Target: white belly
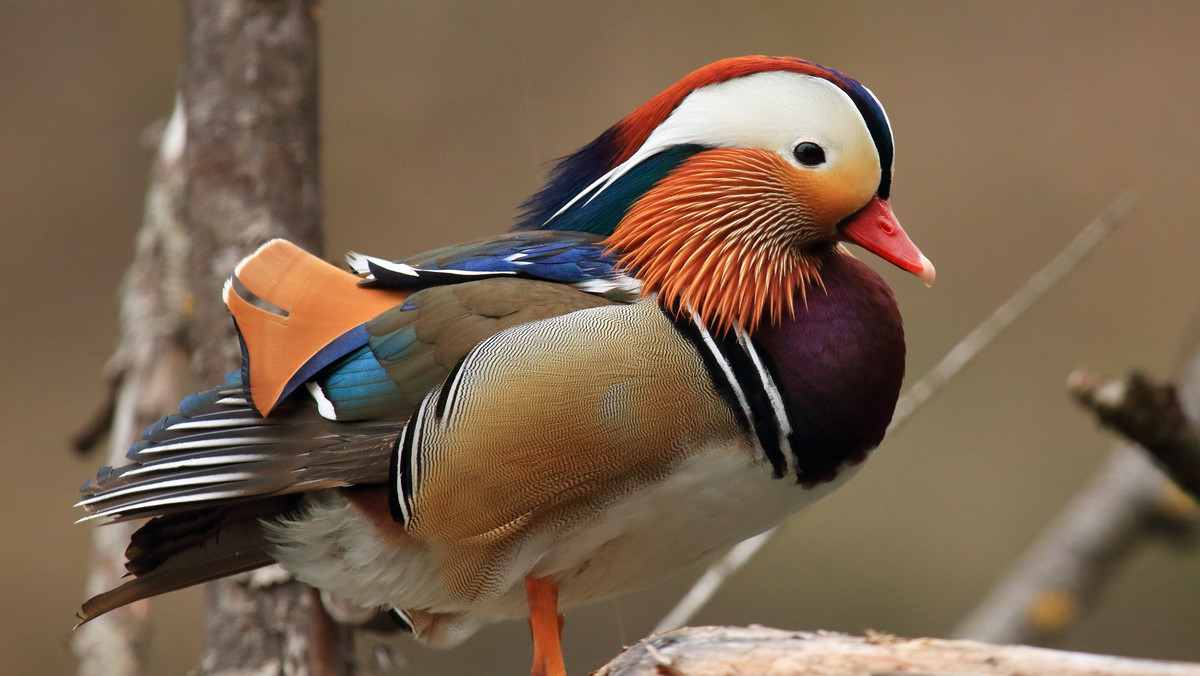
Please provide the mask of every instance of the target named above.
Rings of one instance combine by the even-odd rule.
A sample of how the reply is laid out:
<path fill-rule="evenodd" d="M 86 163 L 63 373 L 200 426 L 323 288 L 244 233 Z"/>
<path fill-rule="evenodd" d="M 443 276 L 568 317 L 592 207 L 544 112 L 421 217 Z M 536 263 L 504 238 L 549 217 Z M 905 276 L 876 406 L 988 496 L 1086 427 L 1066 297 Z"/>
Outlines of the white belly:
<path fill-rule="evenodd" d="M 808 489 L 796 485 L 794 477 L 772 478 L 769 466 L 751 463 L 748 452 L 739 448 L 721 448 L 690 458 L 673 471 L 668 479 L 624 498 L 607 508 L 602 514 L 549 547 L 531 571 L 537 576 L 561 579 L 560 606 L 571 607 L 626 593 L 663 579 L 687 565 L 779 524 L 783 519 L 823 497 L 847 479 L 850 472 L 843 473 L 836 482 Z"/>
<path fill-rule="evenodd" d="M 479 620 L 521 617 L 528 615 L 523 579 L 528 574 L 560 580 L 560 608 L 569 608 L 623 594 L 659 581 L 691 563 L 766 530 L 840 486 L 857 468 L 844 468 L 836 481 L 805 490 L 791 476 L 773 480 L 769 466 L 753 463 L 748 449 L 716 446 L 681 463 L 668 478 L 617 500 L 594 518 L 566 533 L 549 533 L 528 539 L 505 572 L 506 591 L 468 606 L 443 590 L 433 555 L 422 546 L 395 547 L 382 541 L 368 522 L 335 494 L 318 494 L 309 500 L 307 516 L 274 529 L 273 539 L 281 544 L 276 558 L 303 581 L 360 605 L 449 613 Z"/>

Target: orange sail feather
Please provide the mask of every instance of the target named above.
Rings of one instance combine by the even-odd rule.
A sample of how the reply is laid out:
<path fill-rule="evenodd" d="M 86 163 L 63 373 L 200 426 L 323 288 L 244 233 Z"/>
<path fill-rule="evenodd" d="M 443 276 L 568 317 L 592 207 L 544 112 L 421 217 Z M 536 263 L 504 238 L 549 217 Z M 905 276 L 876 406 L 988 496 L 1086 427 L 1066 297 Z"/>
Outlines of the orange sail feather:
<path fill-rule="evenodd" d="M 268 415 L 282 397 L 292 377 L 324 347 L 347 332 L 400 303 L 409 295 L 408 291 L 359 287 L 360 278 L 328 263 L 285 240 L 277 239 L 265 244 L 235 269 L 234 278 L 224 286 L 224 301 L 234 318 L 247 352 L 250 394 L 256 408 L 263 416 Z M 256 298 L 274 308 L 265 309 L 245 298 L 235 287 L 234 280 Z"/>

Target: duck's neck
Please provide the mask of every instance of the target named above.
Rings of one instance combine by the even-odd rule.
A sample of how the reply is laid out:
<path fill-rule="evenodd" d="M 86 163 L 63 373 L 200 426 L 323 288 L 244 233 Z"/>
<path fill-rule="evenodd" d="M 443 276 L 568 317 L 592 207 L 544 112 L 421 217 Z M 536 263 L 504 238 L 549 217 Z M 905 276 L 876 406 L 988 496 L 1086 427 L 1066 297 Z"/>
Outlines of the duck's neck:
<path fill-rule="evenodd" d="M 676 320 L 683 333 L 693 339 L 717 387 L 777 477 L 794 473 L 799 484 L 810 486 L 835 479 L 842 468 L 862 462 L 881 441 L 894 410 L 904 372 L 905 347 L 901 319 L 890 289 L 874 271 L 846 253 L 834 252 L 823 263 L 820 274 L 824 285 L 810 290 L 806 299 L 795 298 L 794 314 L 773 322 L 764 322 L 751 334 L 729 332 L 724 335 L 703 325 L 697 316 Z"/>

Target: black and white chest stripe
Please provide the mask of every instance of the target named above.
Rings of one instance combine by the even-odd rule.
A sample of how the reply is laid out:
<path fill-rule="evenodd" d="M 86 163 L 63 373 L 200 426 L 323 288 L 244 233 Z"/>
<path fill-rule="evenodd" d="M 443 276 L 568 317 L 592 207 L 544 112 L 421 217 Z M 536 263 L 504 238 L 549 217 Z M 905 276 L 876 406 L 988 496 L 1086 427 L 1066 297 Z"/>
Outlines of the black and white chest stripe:
<path fill-rule="evenodd" d="M 419 449 L 420 439 L 424 430 L 425 412 L 427 399 L 414 412 L 398 437 L 393 448 L 389 464 L 388 493 L 389 508 L 393 519 L 406 527 L 410 525 L 412 518 L 412 503 L 419 480 L 421 470 Z"/>
<path fill-rule="evenodd" d="M 774 478 L 781 478 L 791 471 L 798 471 L 791 445 L 793 429 L 776 382 L 753 340 L 742 330 L 720 337 L 714 336 L 695 312 L 690 312 L 688 318 L 674 318 L 675 326 L 694 346 L 703 362 L 715 387 L 732 410 L 740 425 L 751 439 L 759 458 L 770 463 Z"/>

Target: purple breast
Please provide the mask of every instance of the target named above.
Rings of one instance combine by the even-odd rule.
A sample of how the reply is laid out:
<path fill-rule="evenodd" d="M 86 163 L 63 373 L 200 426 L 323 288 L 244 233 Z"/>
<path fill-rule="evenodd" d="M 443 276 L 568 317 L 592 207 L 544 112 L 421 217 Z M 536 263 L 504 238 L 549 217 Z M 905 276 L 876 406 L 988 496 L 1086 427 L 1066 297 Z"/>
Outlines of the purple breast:
<path fill-rule="evenodd" d="M 862 462 L 870 451 L 879 445 L 892 416 L 904 373 L 905 348 L 901 318 L 892 293 L 880 277 L 866 265 L 848 255 L 832 255 L 821 268 L 824 291 L 818 286 L 808 290 L 807 305 L 798 302 L 794 318 L 772 327 L 760 328 L 753 337 L 769 360 L 794 432 L 790 442 L 796 458 L 798 483 L 809 486 L 834 479 L 842 465 Z"/>

